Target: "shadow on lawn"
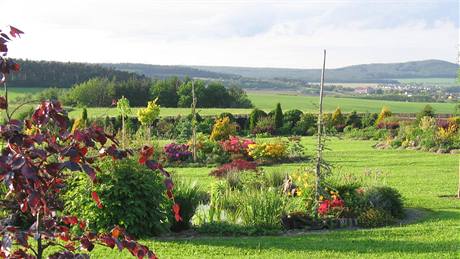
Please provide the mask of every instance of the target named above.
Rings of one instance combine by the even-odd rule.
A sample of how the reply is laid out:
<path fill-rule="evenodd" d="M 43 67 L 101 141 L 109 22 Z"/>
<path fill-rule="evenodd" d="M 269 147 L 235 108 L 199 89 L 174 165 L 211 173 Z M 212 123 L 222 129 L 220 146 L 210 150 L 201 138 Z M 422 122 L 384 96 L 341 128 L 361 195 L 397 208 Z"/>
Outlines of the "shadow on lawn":
<path fill-rule="evenodd" d="M 268 249 L 283 250 L 287 252 L 302 252 L 315 251 L 369 253 L 384 253 L 397 252 L 409 254 L 430 253 L 453 253 L 458 252 L 459 247 L 454 240 L 450 241 L 443 240 L 437 241 L 432 240 L 433 236 L 442 228 L 450 226 L 444 224 L 446 220 L 458 219 L 460 216 L 460 211 L 451 211 L 441 211 L 431 212 L 422 219 L 414 223 L 418 225 L 417 227 L 411 227 L 411 225 L 371 229 L 345 230 L 306 233 L 306 234 L 295 236 L 275 236 L 253 237 L 201 237 L 184 240 L 164 241 L 170 243 L 175 243 L 179 245 L 185 243 L 196 246 L 214 246 L 218 248 L 232 248 L 249 250 L 249 253 L 257 253 Z M 419 228 L 422 223 L 423 229 Z"/>

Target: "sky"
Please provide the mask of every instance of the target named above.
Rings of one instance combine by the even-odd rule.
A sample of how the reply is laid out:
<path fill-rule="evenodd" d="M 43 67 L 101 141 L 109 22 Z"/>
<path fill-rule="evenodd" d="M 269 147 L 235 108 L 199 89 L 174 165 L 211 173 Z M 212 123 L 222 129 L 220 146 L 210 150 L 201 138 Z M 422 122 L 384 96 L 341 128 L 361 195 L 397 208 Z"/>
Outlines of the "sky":
<path fill-rule="evenodd" d="M 213 1 L 97 0 L 42 0 L 38 1 L 14 0 L 0 0 L 0 29 L 12 25 L 24 31 L 22 38 L 9 44 L 9 56 L 37 60 L 71 61 L 96 63 L 109 62 L 117 63 L 122 62 L 169 65 L 190 65 L 313 68 L 321 67 L 323 49 L 327 49 L 327 67 L 332 68 L 358 64 L 399 62 L 430 59 L 439 59 L 458 63 L 460 21 L 459 0 L 378 0 L 330 1 L 326 0 L 308 1 L 293 0 L 277 1 Z"/>

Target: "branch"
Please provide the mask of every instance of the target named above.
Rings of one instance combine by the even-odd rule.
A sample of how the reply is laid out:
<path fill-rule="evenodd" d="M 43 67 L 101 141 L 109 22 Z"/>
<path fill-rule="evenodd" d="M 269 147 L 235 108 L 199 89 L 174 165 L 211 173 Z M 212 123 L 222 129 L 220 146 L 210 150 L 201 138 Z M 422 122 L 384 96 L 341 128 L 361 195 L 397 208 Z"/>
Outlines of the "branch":
<path fill-rule="evenodd" d="M 18 106 L 9 114 L 9 118 L 11 118 L 16 111 L 20 108 L 27 104 L 35 102 L 39 102 L 41 100 L 30 100 L 32 101 L 28 101 L 23 103 Z"/>

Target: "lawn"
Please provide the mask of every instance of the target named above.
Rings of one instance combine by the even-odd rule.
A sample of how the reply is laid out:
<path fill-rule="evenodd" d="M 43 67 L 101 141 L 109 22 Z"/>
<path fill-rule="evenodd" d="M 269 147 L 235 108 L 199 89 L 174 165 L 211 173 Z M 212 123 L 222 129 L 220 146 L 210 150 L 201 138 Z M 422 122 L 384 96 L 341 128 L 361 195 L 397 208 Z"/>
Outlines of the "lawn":
<path fill-rule="evenodd" d="M 332 139 L 327 145 L 332 150 L 325 152 L 325 158 L 336 166 L 335 171 L 339 173 L 351 173 L 357 176 L 363 176 L 366 170 L 381 170 L 384 176 L 379 180 L 396 188 L 402 193 L 406 207 L 417 208 L 425 211 L 426 216 L 415 223 L 405 226 L 396 226 L 374 229 L 329 231 L 287 236 L 243 237 L 207 237 L 172 239 L 141 240 L 157 252 L 160 258 L 333 258 L 454 258 L 458 258 L 460 251 L 460 237 L 458 233 L 460 224 L 460 200 L 440 197 L 446 195 L 453 195 L 456 191 L 458 168 L 458 155 L 437 154 L 414 151 L 386 150 L 373 150 L 371 141 L 359 141 Z M 173 170 L 181 175 L 195 180 L 206 188 L 214 180 L 207 175 L 212 168 L 181 168 Z M 129 256 L 127 252 L 120 254 L 114 250 L 98 247 L 92 254 L 92 258 L 124 258 Z M 281 170 L 290 171 L 299 165 L 291 165 L 266 166 L 265 170 Z M 313 156 L 315 138 L 304 138 L 303 141 L 309 151 Z"/>

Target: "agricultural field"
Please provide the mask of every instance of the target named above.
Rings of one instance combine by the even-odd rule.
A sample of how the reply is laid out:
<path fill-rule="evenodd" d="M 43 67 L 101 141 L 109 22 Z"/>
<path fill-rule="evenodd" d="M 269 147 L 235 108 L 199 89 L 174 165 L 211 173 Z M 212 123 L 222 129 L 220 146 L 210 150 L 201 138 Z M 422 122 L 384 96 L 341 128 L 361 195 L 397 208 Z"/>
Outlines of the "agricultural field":
<path fill-rule="evenodd" d="M 413 103 L 392 101 L 374 100 L 369 100 L 350 98 L 340 98 L 325 96 L 324 103 L 324 110 L 327 112 L 332 112 L 339 106 L 343 112 L 350 112 L 355 110 L 358 112 L 379 112 L 383 106 L 388 106 L 392 112 L 399 113 L 415 113 L 420 111 L 426 104 L 430 104 L 438 113 L 453 113 L 455 104 L 451 103 Z M 254 105 L 258 108 L 266 110 L 273 110 L 277 102 L 280 102 L 284 110 L 295 109 L 299 109 L 305 111 L 313 112 L 317 111 L 318 96 L 287 95 L 272 93 L 248 93 L 249 96 Z"/>
<path fill-rule="evenodd" d="M 405 102 L 375 100 L 371 100 L 325 96 L 325 103 L 324 108 L 325 112 L 332 112 L 339 106 L 344 113 L 353 111 L 362 112 L 379 112 L 383 106 L 388 106 L 393 113 L 415 113 L 420 111 L 427 103 Z M 249 92 L 248 95 L 250 99 L 256 107 L 267 112 L 273 110 L 277 103 L 281 103 L 283 110 L 299 109 L 305 112 L 317 112 L 317 97 L 313 96 L 296 95 L 292 93 L 260 92 Z M 217 115 L 226 112 L 234 114 L 249 114 L 253 109 L 235 108 L 198 108 L 199 115 Z M 12 101 L 18 97 L 22 97 L 28 94 L 36 94 L 43 90 L 43 88 L 11 88 L 9 92 L 9 97 Z M 115 116 L 118 114 L 115 108 L 101 108 L 88 108 L 88 114 L 93 118 L 109 116 Z M 160 116 L 175 116 L 179 115 L 183 116 L 190 113 L 190 108 L 162 108 Z M 444 113 L 448 114 L 454 111 L 455 103 L 428 103 L 434 108 L 437 113 Z M 68 107 L 69 115 L 72 118 L 77 118 L 81 116 L 82 108 L 74 107 Z M 138 108 L 132 108 L 133 115 L 136 115 Z M 25 111 L 30 105 L 21 108 Z M 18 104 L 12 104 L 13 107 Z"/>
<path fill-rule="evenodd" d="M 406 207 L 416 209 L 422 215 L 410 224 L 371 229 L 328 231 L 278 236 L 250 237 L 221 237 L 211 236 L 146 239 L 141 242 L 156 250 L 160 258 L 280 258 L 323 258 L 327 257 L 354 258 L 456 258 L 460 252 L 460 237 L 458 233 L 460 214 L 460 202 L 447 196 L 452 196 L 456 191 L 458 164 L 458 155 L 442 154 L 434 154 L 416 151 L 386 150 L 377 150 L 372 147 L 374 141 L 360 141 L 332 138 L 327 145 L 331 150 L 325 152 L 325 159 L 335 166 L 334 175 L 352 174 L 357 177 L 366 178 L 365 172 L 381 171 L 381 176 L 376 178 L 368 177 L 367 181 L 378 181 L 398 189 L 402 194 Z M 208 175 L 212 168 L 179 168 L 174 170 L 177 174 L 191 179 L 207 189 L 214 179 Z M 129 256 L 126 251 L 120 255 L 118 251 L 97 247 L 92 254 L 92 258 L 123 258 Z M 290 172 L 301 165 L 299 163 L 264 167 L 268 171 Z M 307 148 L 309 154 L 313 156 L 315 137 L 302 138 L 303 143 Z"/>
<path fill-rule="evenodd" d="M 435 110 L 438 113 L 448 114 L 454 111 L 455 103 L 424 103 L 388 101 L 378 100 L 368 100 L 352 98 L 339 98 L 326 96 L 324 108 L 325 112 L 332 112 L 339 106 L 343 112 L 349 112 L 353 111 L 362 112 L 379 112 L 383 106 L 387 106 L 395 113 L 418 113 L 426 104 L 430 104 Z M 268 112 L 274 109 L 277 103 L 280 102 L 283 110 L 299 109 L 305 112 L 317 112 L 317 97 L 311 96 L 292 95 L 272 93 L 249 93 L 248 96 L 256 107 Z M 224 112 L 229 112 L 233 114 L 249 114 L 253 109 L 213 108 L 198 108 L 197 111 L 202 115 L 217 115 Z M 88 112 L 91 117 L 116 116 L 117 112 L 115 108 L 88 108 Z M 186 115 L 190 113 L 190 108 L 162 108 L 160 116 L 169 116 Z M 75 118 L 81 116 L 81 108 L 72 108 L 68 116 Z M 133 114 L 137 114 L 137 108 L 132 108 Z"/>
<path fill-rule="evenodd" d="M 429 85 L 446 86 L 446 87 L 459 85 L 460 84 L 456 78 L 405 78 L 403 79 L 393 79 L 403 83 L 409 83 L 424 84 Z"/>
<path fill-rule="evenodd" d="M 32 95 L 34 95 L 42 91 L 45 88 L 31 87 L 9 87 L 8 90 L 8 97 L 9 99 L 14 101 L 15 99 L 19 97 L 23 97 L 29 94 Z"/>

